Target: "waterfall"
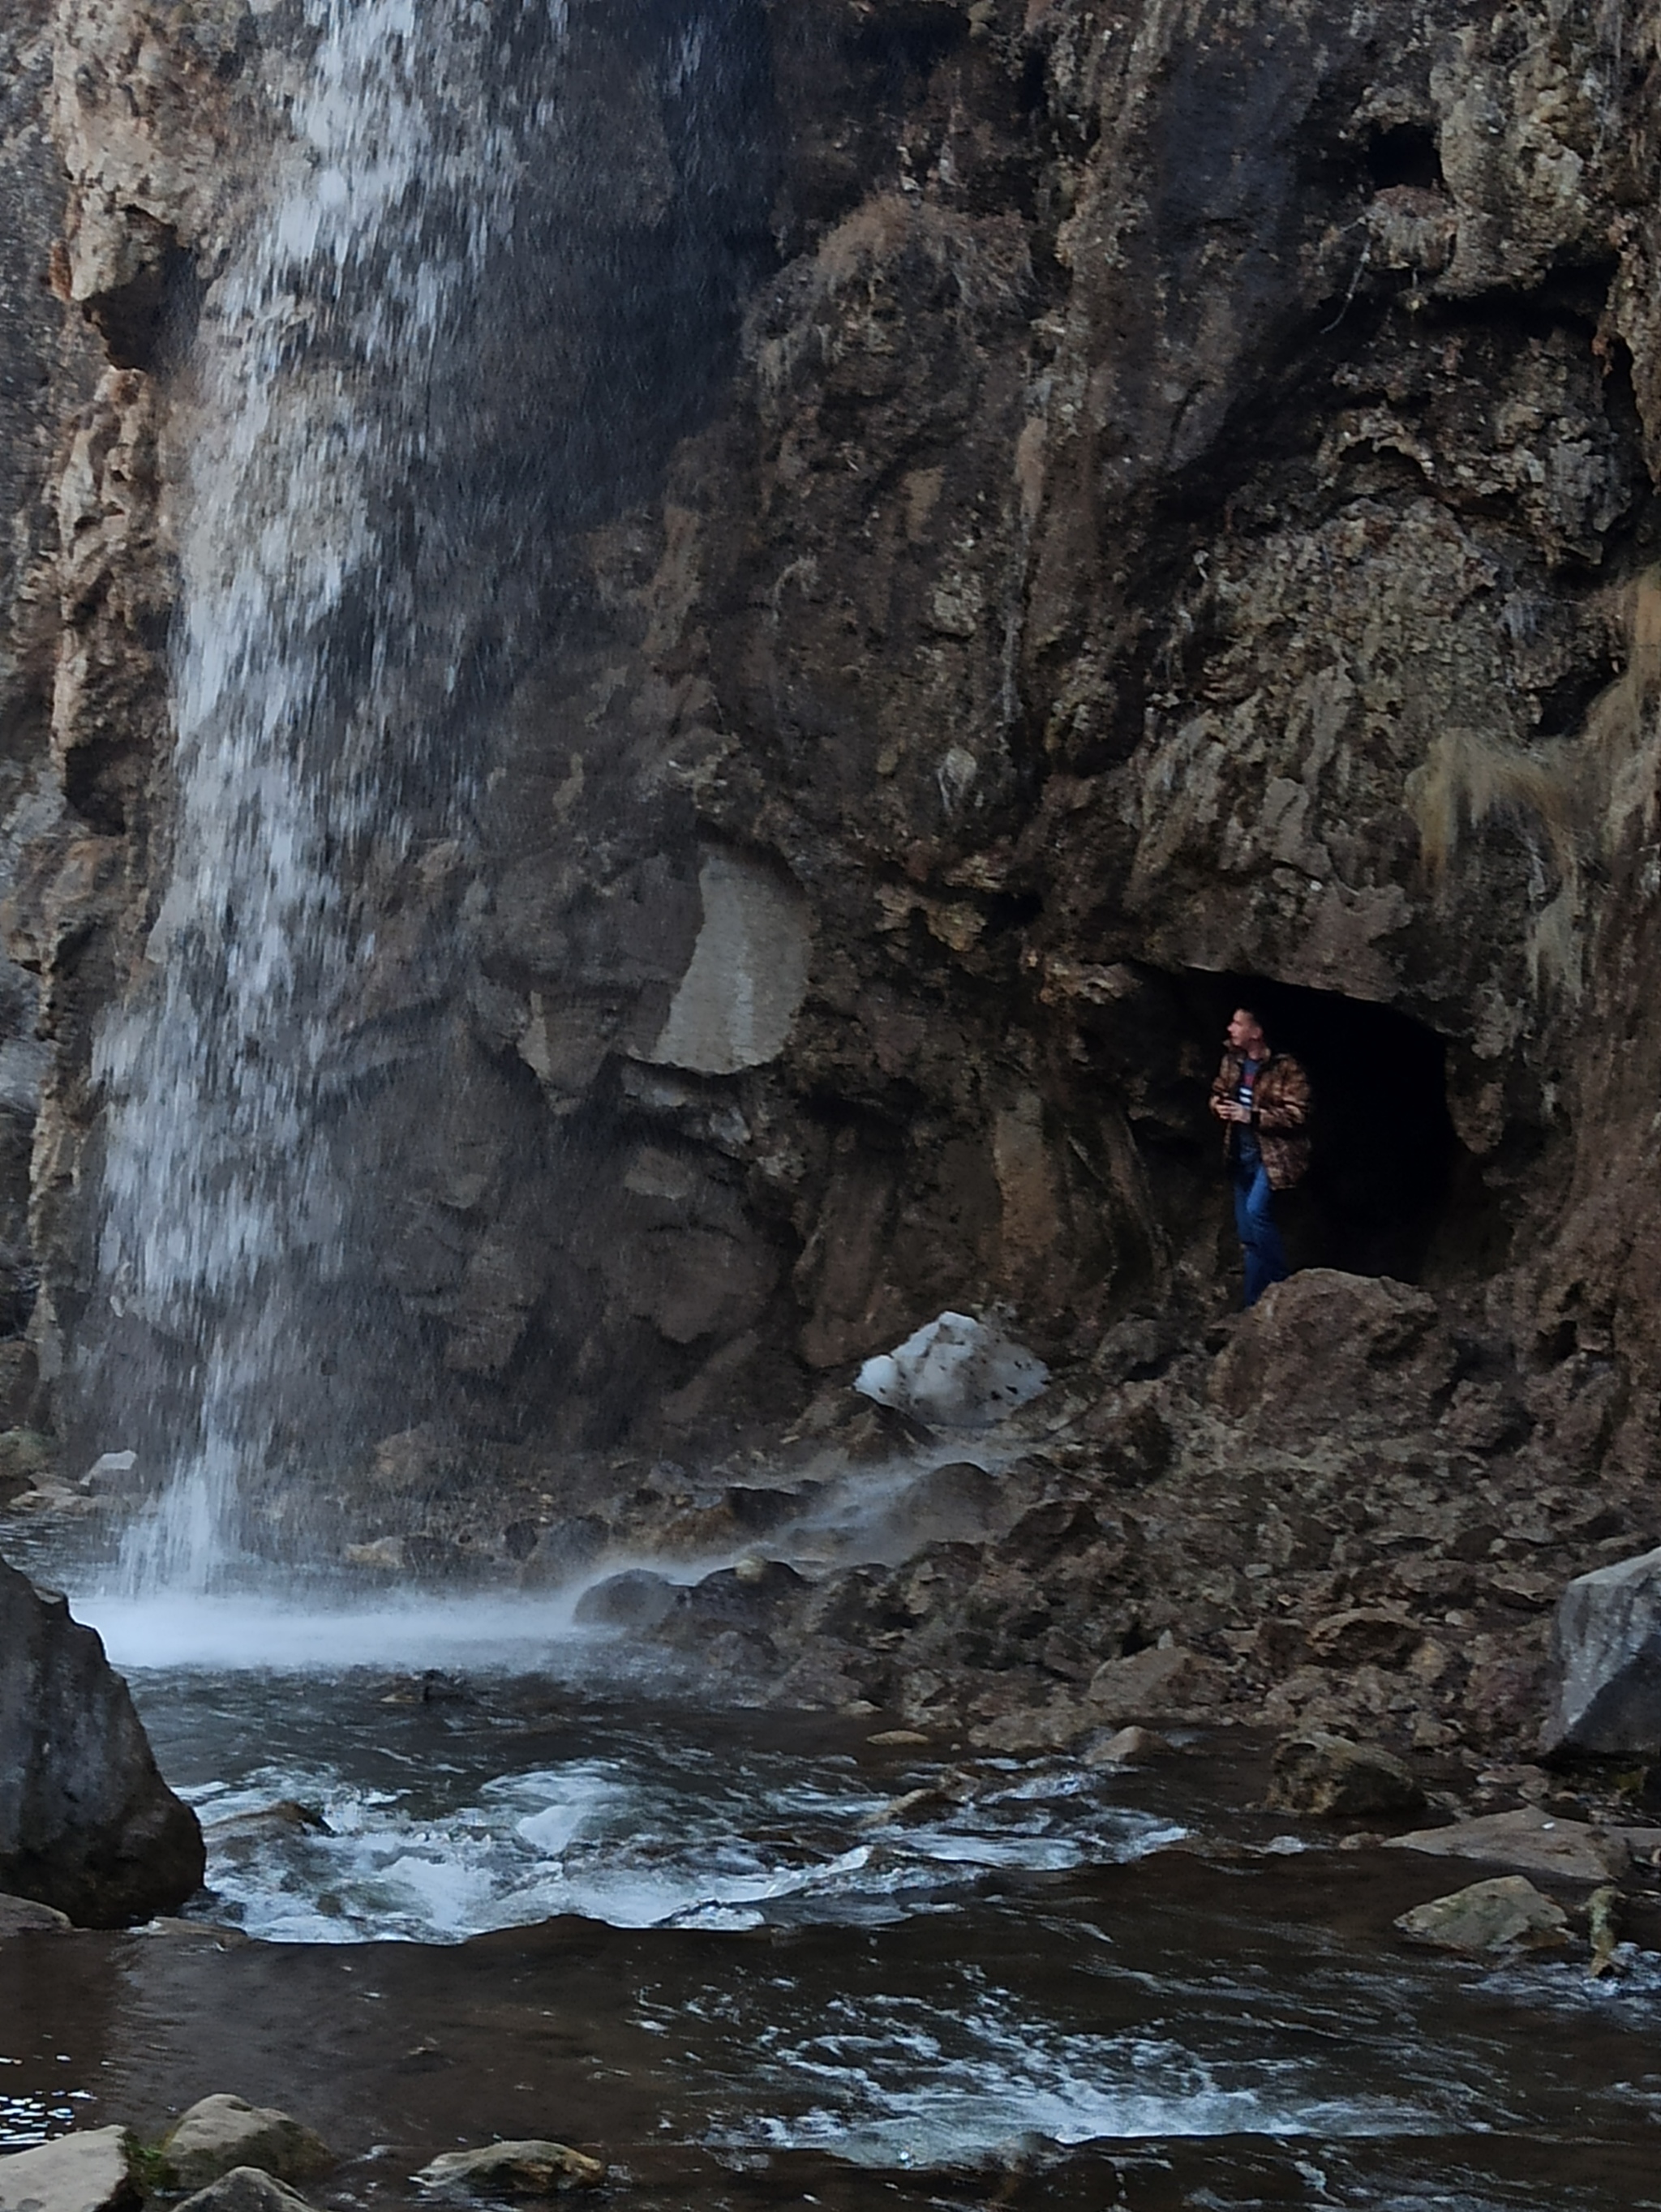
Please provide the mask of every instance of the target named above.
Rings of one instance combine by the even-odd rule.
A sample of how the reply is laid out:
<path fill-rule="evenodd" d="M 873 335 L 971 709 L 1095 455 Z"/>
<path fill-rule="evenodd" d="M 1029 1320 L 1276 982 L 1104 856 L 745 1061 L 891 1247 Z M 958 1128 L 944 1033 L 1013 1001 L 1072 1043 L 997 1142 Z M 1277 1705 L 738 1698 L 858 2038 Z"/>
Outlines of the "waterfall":
<path fill-rule="evenodd" d="M 342 1041 L 374 952 L 374 918 L 358 894 L 367 854 L 396 867 L 417 834 L 405 789 L 455 684 L 466 623 L 465 545 L 451 548 L 457 589 L 435 606 L 415 586 L 415 551 L 433 568 L 423 489 L 454 475 L 467 408 L 466 343 L 491 248 L 509 223 L 526 150 L 551 109 L 564 0 L 305 0 L 313 46 L 286 100 L 285 134 L 261 208 L 211 276 L 180 393 L 179 602 L 172 653 L 178 737 L 170 846 L 143 975 L 100 1024 L 94 1060 L 106 1107 L 100 1289 L 136 1352 L 101 1378 L 109 1444 L 119 1449 L 166 1398 L 167 1486 L 127 1540 L 126 1567 L 134 1578 L 203 1588 L 246 1545 L 246 1478 L 300 1452 L 326 1460 L 349 1449 L 320 1412 L 350 1230 L 349 1168 L 326 1124 L 340 1114 Z M 459 756 L 423 771 L 458 812 L 467 803 Z M 530 38 L 544 66 L 530 74 L 503 62 L 504 41 Z"/>

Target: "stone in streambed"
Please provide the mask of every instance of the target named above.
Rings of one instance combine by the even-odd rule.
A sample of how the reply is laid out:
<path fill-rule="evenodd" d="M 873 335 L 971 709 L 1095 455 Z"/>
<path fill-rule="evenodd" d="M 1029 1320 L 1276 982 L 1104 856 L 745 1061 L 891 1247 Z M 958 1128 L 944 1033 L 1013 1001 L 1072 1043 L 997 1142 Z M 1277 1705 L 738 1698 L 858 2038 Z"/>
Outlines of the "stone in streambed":
<path fill-rule="evenodd" d="M 1542 1741 L 1544 1752 L 1652 1755 L 1661 1749 L 1661 1547 L 1577 1577 L 1567 1585 L 1560 1601 L 1554 1630 L 1555 1700 Z"/>
<path fill-rule="evenodd" d="M 1325 1818 L 1342 1818 L 1415 1812 L 1425 1805 L 1424 1790 L 1402 1760 L 1377 1746 L 1360 1744 L 1326 1732 L 1310 1730 L 1282 1739 L 1274 1749 L 1267 1802 L 1269 1808 Z"/>
<path fill-rule="evenodd" d="M 289 2116 L 276 2109 L 255 2107 L 239 2097 L 220 2093 L 200 2100 L 183 2115 L 161 2144 L 161 2157 L 177 2187 L 198 2191 L 238 2166 L 253 2166 L 285 2181 L 302 2180 L 336 2164 L 336 2155 L 316 2134 Z"/>
<path fill-rule="evenodd" d="M 1414 1831 L 1390 1839 L 1387 1847 L 1513 1866 L 1561 1878 L 1596 1882 L 1620 1880 L 1630 1869 L 1630 1853 L 1623 1839 L 1582 1822 L 1550 1815 L 1530 1805 L 1518 1809 L 1457 1821 L 1443 1827 Z"/>
<path fill-rule="evenodd" d="M 321 1812 L 289 1799 L 208 1823 L 204 1832 L 219 1860 L 246 1861 L 270 1844 L 309 1833 L 327 1835 L 332 1832 Z"/>
<path fill-rule="evenodd" d="M 607 2169 L 604 2162 L 559 2143 L 540 2138 L 497 2142 L 472 2150 L 443 2154 L 412 2178 L 418 2185 L 437 2192 L 490 2197 L 508 2196 L 540 2197 L 597 2185 L 605 2179 Z"/>
<path fill-rule="evenodd" d="M 1470 1956 L 1510 1949 L 1561 1948 L 1571 1942 L 1566 1911 L 1520 1875 L 1485 1880 L 1409 1911 L 1397 1917 L 1394 1926 L 1411 1942 Z"/>
<path fill-rule="evenodd" d="M 52 1907 L 27 1899 L 0 1893 L 0 1939 L 20 1933 L 62 1932 L 74 1926 L 68 1916 Z"/>
<path fill-rule="evenodd" d="M 117 2125 L 73 2133 L 31 2149 L 0 2159 L 0 2212 L 125 2212 L 140 2203 L 130 2171 L 131 2143 L 126 2131 Z"/>
<path fill-rule="evenodd" d="M 187 2197 L 175 2209 L 175 2212 L 313 2212 L 306 2199 L 283 2183 L 256 2166 L 237 2166 Z"/>
<path fill-rule="evenodd" d="M 40 1593 L 22 1574 L 0 1561 L 0 1887 L 57 1908 L 83 1924 L 125 1925 L 177 1907 L 201 1885 L 205 1857 L 198 1821 L 162 1782 L 124 1680 L 110 1668 L 96 1632 L 72 1620 L 64 1598 Z"/>
<path fill-rule="evenodd" d="M 1092 1747 L 1084 1755 L 1084 1765 L 1092 1767 L 1129 1765 L 1172 1753 L 1172 1745 L 1163 1735 L 1142 1727 L 1132 1725 L 1119 1729 L 1114 1735 Z"/>

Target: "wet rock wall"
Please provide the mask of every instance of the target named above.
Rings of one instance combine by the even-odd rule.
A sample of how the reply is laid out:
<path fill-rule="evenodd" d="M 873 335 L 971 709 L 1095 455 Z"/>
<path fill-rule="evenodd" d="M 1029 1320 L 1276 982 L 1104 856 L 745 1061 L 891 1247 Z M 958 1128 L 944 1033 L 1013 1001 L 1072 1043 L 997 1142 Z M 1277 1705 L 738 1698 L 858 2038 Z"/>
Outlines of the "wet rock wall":
<path fill-rule="evenodd" d="M 1138 1311 L 1205 1317 L 1226 1297 L 1230 1262 L 1203 1086 L 1229 999 L 1266 985 L 1315 1048 L 1393 1081 L 1404 1018 L 1435 1063 L 1447 1128 L 1398 1172 L 1422 1187 L 1421 1231 L 1402 1265 L 1445 1295 L 1479 1365 L 1519 1370 L 1577 1470 L 1649 1464 L 1657 1373 L 1653 962 L 1658 653 L 1653 21 L 1640 6 L 1369 7 L 863 0 L 702 9 L 665 4 L 623 28 L 576 6 L 567 150 L 500 262 L 500 312 L 466 357 L 496 422 L 478 497 L 451 513 L 494 564 L 471 679 L 443 740 L 473 771 L 465 811 L 433 769 L 423 852 L 360 883 L 383 947 L 354 1038 L 350 1152 L 362 1186 L 356 1296 L 376 1303 L 388 1389 L 358 1407 L 356 1443 L 410 1428 L 401 1460 L 435 1465 L 469 1439 L 526 1449 L 718 1450 L 946 1304 L 1006 1303 L 1033 1343 L 1063 1361 Z M 304 49 L 286 13 L 62 3 L 53 128 L 70 180 L 57 279 L 71 332 L 88 313 L 108 367 L 61 449 L 52 738 L 29 756 L 63 812 L 19 860 L 12 942 L 41 983 L 53 1066 L 36 1154 L 33 1238 L 46 1290 L 32 1329 L 49 1378 L 91 1327 L 99 1100 L 85 1079 L 88 1028 L 136 957 L 166 808 L 167 433 L 187 361 L 190 295 L 280 132 L 266 88 Z"/>

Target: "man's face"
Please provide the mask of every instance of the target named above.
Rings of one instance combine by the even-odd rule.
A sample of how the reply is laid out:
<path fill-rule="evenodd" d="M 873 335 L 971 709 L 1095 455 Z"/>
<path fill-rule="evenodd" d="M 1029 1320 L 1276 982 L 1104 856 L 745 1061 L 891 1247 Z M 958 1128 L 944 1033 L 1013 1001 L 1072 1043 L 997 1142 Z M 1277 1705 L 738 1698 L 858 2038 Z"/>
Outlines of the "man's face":
<path fill-rule="evenodd" d="M 1227 1028 L 1226 1035 L 1231 1048 L 1255 1058 L 1264 1042 L 1263 1033 L 1254 1016 L 1248 1010 L 1238 1009 L 1233 1014 Z"/>

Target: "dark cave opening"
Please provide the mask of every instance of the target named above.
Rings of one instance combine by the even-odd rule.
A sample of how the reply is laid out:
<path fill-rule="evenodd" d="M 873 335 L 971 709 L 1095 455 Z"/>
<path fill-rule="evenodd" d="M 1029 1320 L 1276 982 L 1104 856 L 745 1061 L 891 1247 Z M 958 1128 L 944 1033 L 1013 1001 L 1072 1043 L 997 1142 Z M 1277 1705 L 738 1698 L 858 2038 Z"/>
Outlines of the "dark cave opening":
<path fill-rule="evenodd" d="M 1448 1242 L 1448 1212 L 1462 1183 L 1455 1170 L 1463 1156 L 1445 1103 L 1445 1041 L 1431 1029 L 1391 1007 L 1251 975 L 1190 976 L 1193 994 L 1214 1020 L 1220 1053 L 1223 1029 L 1235 1007 L 1250 1005 L 1259 1014 L 1274 1049 L 1294 1054 L 1308 1072 L 1314 1098 L 1311 1164 L 1305 1186 L 1278 1201 L 1277 1209 L 1294 1263 L 1416 1281 L 1433 1247 Z"/>
<path fill-rule="evenodd" d="M 1387 127 L 1371 140 L 1365 149 L 1367 171 L 1375 189 L 1409 186 L 1429 191 L 1445 188 L 1436 134 L 1428 129 L 1411 123 Z"/>

